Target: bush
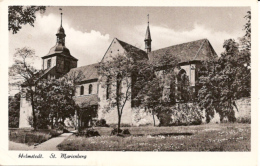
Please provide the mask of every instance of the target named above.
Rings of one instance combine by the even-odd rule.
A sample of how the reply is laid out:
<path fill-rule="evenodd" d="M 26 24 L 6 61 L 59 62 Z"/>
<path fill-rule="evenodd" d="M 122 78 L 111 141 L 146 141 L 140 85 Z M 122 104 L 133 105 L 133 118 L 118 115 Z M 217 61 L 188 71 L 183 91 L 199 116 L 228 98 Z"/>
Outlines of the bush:
<path fill-rule="evenodd" d="M 89 137 L 100 136 L 99 132 L 93 129 L 86 129 L 84 132 L 84 130 L 79 132 L 74 135 L 78 136 L 82 136 Z"/>
<path fill-rule="evenodd" d="M 159 126 L 168 126 L 193 125 L 198 125 L 202 123 L 202 113 L 199 109 L 193 102 L 192 104 L 186 103 L 181 103 L 179 104 L 174 105 L 176 106 L 170 107 L 165 106 L 163 107 L 157 108 L 157 116 L 160 122 Z"/>
<path fill-rule="evenodd" d="M 96 125 L 98 127 L 110 127 L 108 126 L 110 125 L 106 124 L 106 120 L 104 119 L 99 119 L 101 120 L 97 120 Z"/>
<path fill-rule="evenodd" d="M 127 129 L 122 129 L 124 130 L 120 129 L 119 130 L 119 134 L 118 132 L 118 128 L 114 128 L 111 132 L 111 136 L 114 135 L 122 136 L 126 135 L 130 135 L 130 131 Z"/>

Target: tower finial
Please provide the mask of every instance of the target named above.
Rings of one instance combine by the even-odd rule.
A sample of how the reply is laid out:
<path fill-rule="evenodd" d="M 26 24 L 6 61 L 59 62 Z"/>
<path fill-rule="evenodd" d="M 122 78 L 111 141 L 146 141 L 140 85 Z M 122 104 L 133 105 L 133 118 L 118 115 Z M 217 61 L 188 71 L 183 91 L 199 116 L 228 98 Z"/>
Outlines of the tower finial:
<path fill-rule="evenodd" d="M 62 8 L 59 8 L 59 9 L 61 12 L 61 27 L 62 25 L 62 16 L 63 12 L 62 14 Z"/>
<path fill-rule="evenodd" d="M 148 26 L 149 24 L 149 14 L 147 15 L 148 21 Z"/>
<path fill-rule="evenodd" d="M 151 43 L 152 41 L 150 32 L 149 23 L 149 14 L 147 15 L 148 23 L 146 33 L 145 38 L 144 42 L 145 40 L 145 48 L 147 51 L 147 55 L 150 51 L 151 53 Z"/>

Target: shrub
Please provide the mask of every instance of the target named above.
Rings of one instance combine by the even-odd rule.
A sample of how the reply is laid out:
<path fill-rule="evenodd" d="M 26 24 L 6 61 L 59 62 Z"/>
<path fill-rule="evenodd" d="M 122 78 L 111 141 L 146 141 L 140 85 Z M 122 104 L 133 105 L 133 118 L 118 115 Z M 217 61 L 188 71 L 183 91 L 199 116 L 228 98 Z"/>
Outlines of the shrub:
<path fill-rule="evenodd" d="M 84 130 L 79 132 L 74 135 L 78 136 L 82 136 L 89 137 L 100 136 L 99 132 L 93 129 L 86 129 L 84 132 Z"/>
<path fill-rule="evenodd" d="M 120 129 L 119 128 L 119 133 L 118 134 L 118 129 L 116 128 L 114 128 L 111 132 L 111 136 L 114 135 L 122 136 L 126 135 L 130 135 L 130 131 L 127 129 L 122 129 L 124 130 Z"/>
<path fill-rule="evenodd" d="M 104 119 L 99 119 L 101 120 L 97 120 L 96 125 L 98 127 L 110 127 L 108 126 L 110 125 L 106 124 L 106 120 Z"/>
<path fill-rule="evenodd" d="M 202 113 L 197 106 L 193 103 L 194 104 L 184 103 L 176 104 L 176 105 L 172 107 L 163 107 L 157 108 L 157 116 L 160 122 L 159 126 L 170 126 L 189 125 L 198 125 L 202 123 Z"/>

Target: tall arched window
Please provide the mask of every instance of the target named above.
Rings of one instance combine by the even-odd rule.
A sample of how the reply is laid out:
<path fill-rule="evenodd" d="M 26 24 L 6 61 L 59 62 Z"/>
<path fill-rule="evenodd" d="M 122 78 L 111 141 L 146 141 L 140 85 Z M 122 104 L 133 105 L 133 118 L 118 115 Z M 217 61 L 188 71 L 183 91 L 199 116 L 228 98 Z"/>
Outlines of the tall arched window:
<path fill-rule="evenodd" d="M 106 91 L 106 99 L 109 99 L 110 98 L 111 88 L 111 80 L 112 79 L 108 78 L 106 84 L 107 84 Z"/>
<path fill-rule="evenodd" d="M 84 87 L 83 84 L 80 88 L 80 95 L 84 95 Z"/>
<path fill-rule="evenodd" d="M 186 74 L 186 71 L 183 69 L 181 69 L 178 74 L 177 77 L 179 96 L 179 100 L 184 100 L 184 101 L 188 100 L 188 96 L 187 89 L 189 85 L 189 78 Z"/>
<path fill-rule="evenodd" d="M 89 87 L 89 94 L 92 94 L 92 84 L 90 84 Z"/>

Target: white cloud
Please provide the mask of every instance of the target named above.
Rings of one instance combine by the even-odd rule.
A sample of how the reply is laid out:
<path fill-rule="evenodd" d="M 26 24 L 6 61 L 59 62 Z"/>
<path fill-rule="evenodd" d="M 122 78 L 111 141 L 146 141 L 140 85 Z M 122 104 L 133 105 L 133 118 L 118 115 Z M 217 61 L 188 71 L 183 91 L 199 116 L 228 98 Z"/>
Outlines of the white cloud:
<path fill-rule="evenodd" d="M 244 34 L 242 33 L 244 32 L 238 30 L 233 32 L 234 33 L 228 33 L 224 31 L 214 31 L 211 29 L 202 25 L 196 24 L 195 24 L 193 29 L 189 31 L 177 31 L 173 29 L 171 29 L 165 26 L 162 26 L 150 25 L 150 29 L 152 38 L 152 50 L 154 50 L 158 49 L 177 44 L 188 42 L 205 38 L 207 38 L 210 42 L 218 55 L 222 52 L 223 52 L 223 47 L 224 40 L 231 38 L 236 39 Z M 138 46 L 142 49 L 144 48 L 144 39 L 146 28 L 147 25 L 139 25 L 130 31 L 127 27 L 124 31 L 125 32 L 122 33 L 128 36 L 123 39 L 130 43 L 129 44 L 137 45 Z"/>
<path fill-rule="evenodd" d="M 9 44 L 10 47 L 9 50 L 10 59 L 15 52 L 15 48 L 20 48 L 26 46 L 28 46 L 36 50 L 35 51 L 37 56 L 41 57 L 45 55 L 49 52 L 50 48 L 56 44 L 56 34 L 58 29 L 60 25 L 60 18 L 52 14 L 46 16 L 42 16 L 40 14 L 36 15 L 36 19 L 37 17 L 34 28 L 28 25 L 23 26 L 21 30 L 16 34 L 14 35 L 10 33 Z M 109 34 L 103 35 L 99 31 L 92 30 L 89 32 L 82 32 L 74 29 L 72 24 L 71 26 L 67 24 L 65 18 L 63 21 L 63 26 L 65 30 L 66 36 L 66 46 L 70 51 L 72 55 L 78 59 L 78 66 L 81 66 L 94 63 L 100 61 L 109 45 Z M 41 68 L 41 64 L 42 62 L 40 58 L 34 62 L 37 68 Z M 10 66 L 12 63 L 12 58 L 9 61 Z"/>

